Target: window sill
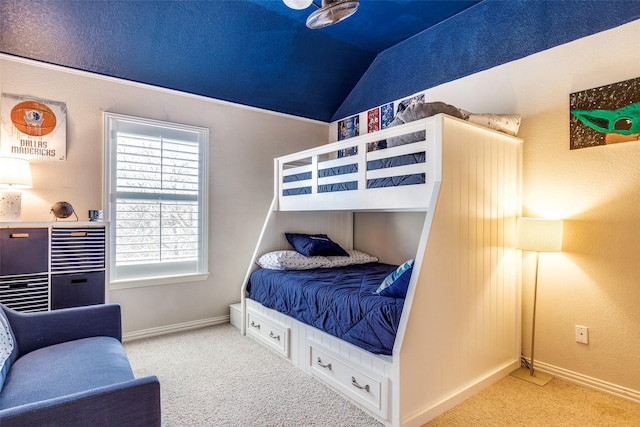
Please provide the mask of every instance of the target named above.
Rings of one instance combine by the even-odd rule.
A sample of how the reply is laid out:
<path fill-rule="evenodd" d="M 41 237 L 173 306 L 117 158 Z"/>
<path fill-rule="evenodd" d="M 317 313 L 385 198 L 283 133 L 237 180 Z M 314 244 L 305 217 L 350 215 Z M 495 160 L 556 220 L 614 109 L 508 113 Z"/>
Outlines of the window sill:
<path fill-rule="evenodd" d="M 195 274 L 155 277 L 151 278 L 133 279 L 110 281 L 110 290 L 117 290 L 134 288 L 165 285 L 176 284 L 197 281 L 201 281 L 207 279 L 210 273 L 199 273 Z"/>

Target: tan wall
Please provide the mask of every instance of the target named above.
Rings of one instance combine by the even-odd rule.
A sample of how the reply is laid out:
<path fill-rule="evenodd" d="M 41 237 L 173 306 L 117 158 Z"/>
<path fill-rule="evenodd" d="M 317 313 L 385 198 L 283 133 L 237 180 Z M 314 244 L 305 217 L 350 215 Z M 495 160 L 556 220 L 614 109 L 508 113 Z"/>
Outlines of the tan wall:
<path fill-rule="evenodd" d="M 229 315 L 229 304 L 240 300 L 240 288 L 273 195 L 273 158 L 324 143 L 327 139 L 327 124 L 263 111 L 126 82 L 0 56 L 0 89 L 4 92 L 67 103 L 67 162 L 32 161 L 33 188 L 24 192 L 22 221 L 49 221 L 51 204 L 61 200 L 71 202 L 81 219 L 87 221 L 87 209 L 102 209 L 103 131 L 102 112 L 107 111 L 210 128 L 209 229 L 209 278 L 205 281 L 111 291 L 110 300 L 123 306 L 124 333 L 129 333 Z"/>
<path fill-rule="evenodd" d="M 546 364 L 634 390 L 640 390 L 640 370 L 636 368 L 640 345 L 640 265 L 638 253 L 640 246 L 640 141 L 574 150 L 569 150 L 569 93 L 640 77 L 640 51 L 628 48 L 626 41 L 635 40 L 640 32 L 640 20 L 629 24 L 530 56 L 427 91 L 427 101 L 440 100 L 474 112 L 518 113 L 523 116 L 519 137 L 524 139 L 523 208 L 524 216 L 566 219 L 562 253 L 541 254 L 536 327 L 535 359 Z M 532 302 L 535 255 L 524 252 L 523 257 L 523 353 L 530 356 Z M 590 342 L 586 345 L 575 342 L 575 325 L 589 326 Z"/>

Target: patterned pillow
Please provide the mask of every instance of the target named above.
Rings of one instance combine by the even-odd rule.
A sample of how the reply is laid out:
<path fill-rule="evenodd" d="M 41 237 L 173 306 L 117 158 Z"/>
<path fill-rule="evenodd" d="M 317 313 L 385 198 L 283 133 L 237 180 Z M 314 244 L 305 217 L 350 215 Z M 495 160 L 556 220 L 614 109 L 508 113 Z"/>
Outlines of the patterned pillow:
<path fill-rule="evenodd" d="M 325 256 L 304 256 L 296 251 L 288 250 L 284 250 L 280 251 L 275 251 L 267 253 L 261 256 L 256 262 L 262 268 L 277 270 L 304 270 L 318 268 L 326 268 L 330 266 L 330 262 Z"/>
<path fill-rule="evenodd" d="M 348 257 L 342 256 L 329 256 L 325 257 L 330 261 L 330 267 L 340 267 L 349 265 L 362 264 L 374 262 L 378 262 L 378 258 L 362 252 L 355 250 L 346 250 L 349 256 Z"/>
<path fill-rule="evenodd" d="M 463 119 L 476 124 L 511 135 L 515 137 L 518 133 L 521 122 L 521 116 L 516 114 L 476 114 L 462 109 L 460 110 L 463 115 Z"/>
<path fill-rule="evenodd" d="M 318 268 L 328 268 L 341 267 L 351 265 L 377 262 L 378 258 L 357 250 L 347 250 L 346 253 L 350 256 L 314 256 L 308 257 L 301 254 L 296 251 L 288 250 L 281 250 L 266 253 L 259 257 L 256 263 L 263 268 L 275 270 L 304 270 Z"/>
<path fill-rule="evenodd" d="M 12 363 L 17 358 L 17 347 L 15 344 L 15 340 L 9 323 L 1 307 L 0 308 L 0 391 L 2 388 L 5 380 Z"/>
<path fill-rule="evenodd" d="M 388 296 L 396 298 L 405 298 L 411 276 L 414 263 L 414 259 L 412 259 L 407 261 L 400 266 L 393 272 L 386 277 L 375 292 L 377 294 L 381 296 Z"/>

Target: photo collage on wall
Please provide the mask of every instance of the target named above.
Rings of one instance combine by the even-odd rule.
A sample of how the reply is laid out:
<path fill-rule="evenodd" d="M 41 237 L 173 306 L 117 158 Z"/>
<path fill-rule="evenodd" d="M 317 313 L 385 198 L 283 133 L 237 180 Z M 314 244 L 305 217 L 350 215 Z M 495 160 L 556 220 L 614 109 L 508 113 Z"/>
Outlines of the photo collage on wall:
<path fill-rule="evenodd" d="M 380 130 L 380 108 L 375 108 L 368 111 L 367 114 L 367 133 L 375 132 Z M 378 141 L 367 143 L 367 150 L 368 152 L 372 151 L 376 151 L 378 148 Z"/>
<path fill-rule="evenodd" d="M 395 115 L 394 110 L 394 103 L 392 102 L 379 107 L 381 108 L 381 129 L 387 128 L 394 119 Z"/>
<path fill-rule="evenodd" d="M 351 138 L 359 135 L 359 114 L 345 119 L 338 121 L 338 141 L 343 140 Z M 344 157 L 353 155 L 357 154 L 357 147 L 352 147 L 338 151 L 338 157 Z"/>
<path fill-rule="evenodd" d="M 640 142 L 640 78 L 633 79 L 582 91 L 570 94 L 570 150 L 624 142 Z"/>
<path fill-rule="evenodd" d="M 388 127 L 392 124 L 397 114 L 403 111 L 412 104 L 424 103 L 425 95 L 420 94 L 405 99 L 397 103 L 397 112 L 394 108 L 394 101 L 367 111 L 367 133 L 375 132 Z M 338 141 L 344 140 L 352 137 L 359 136 L 359 114 L 351 117 L 338 121 Z M 338 157 L 342 157 L 357 154 L 357 146 L 338 151 Z M 368 143 L 367 151 L 374 151 L 386 147 L 384 141 Z"/>

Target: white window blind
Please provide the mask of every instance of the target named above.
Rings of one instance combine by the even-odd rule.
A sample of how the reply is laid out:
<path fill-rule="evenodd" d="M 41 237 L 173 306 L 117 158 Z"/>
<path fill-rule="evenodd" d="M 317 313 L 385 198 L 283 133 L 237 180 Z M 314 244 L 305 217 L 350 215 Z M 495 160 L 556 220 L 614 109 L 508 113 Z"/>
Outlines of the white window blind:
<path fill-rule="evenodd" d="M 208 139 L 208 129 L 105 113 L 105 141 L 108 176 L 108 215 L 111 231 L 111 283 L 134 282 L 140 284 L 165 283 L 169 280 L 180 280 L 175 276 L 201 275 L 206 273 L 206 228 L 206 166 Z"/>

